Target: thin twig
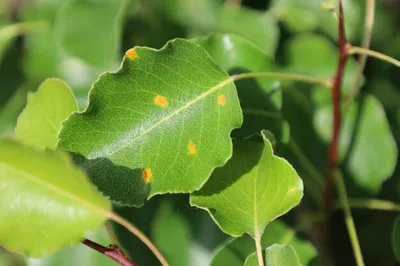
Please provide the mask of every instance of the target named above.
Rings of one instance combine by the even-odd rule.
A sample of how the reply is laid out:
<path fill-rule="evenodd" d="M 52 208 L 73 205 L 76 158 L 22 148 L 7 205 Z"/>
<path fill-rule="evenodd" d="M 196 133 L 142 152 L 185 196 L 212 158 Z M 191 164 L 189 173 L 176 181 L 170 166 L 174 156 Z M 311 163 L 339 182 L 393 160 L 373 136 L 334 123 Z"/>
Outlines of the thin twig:
<path fill-rule="evenodd" d="M 352 46 L 349 50 L 349 54 L 358 54 L 367 55 L 383 61 L 385 61 L 398 67 L 400 67 L 400 61 L 396 59 L 381 53 L 360 47 Z"/>
<path fill-rule="evenodd" d="M 372 37 L 372 34 L 375 17 L 375 0 L 367 0 L 366 6 L 363 38 L 361 47 L 365 49 L 369 49 Z M 349 106 L 359 91 L 361 84 L 362 73 L 363 73 L 366 64 L 367 58 L 367 54 L 362 54 L 359 59 L 359 64 L 357 72 L 355 78 L 353 86 L 345 102 L 345 106 Z"/>
<path fill-rule="evenodd" d="M 354 222 L 352 215 L 345 185 L 343 178 L 339 170 L 335 170 L 334 174 L 337 186 L 339 197 L 340 202 L 343 207 L 343 210 L 345 218 L 345 222 L 353 249 L 354 254 L 357 266 L 364 266 L 364 263 L 362 254 Z"/>
<path fill-rule="evenodd" d="M 398 204 L 394 202 L 384 200 L 374 199 L 349 198 L 348 201 L 350 208 L 367 209 L 372 210 L 387 211 L 400 212 L 400 204 Z M 341 203 L 337 203 L 336 205 L 335 203 L 335 208 L 339 209 L 344 207 Z"/>
<path fill-rule="evenodd" d="M 163 266 L 169 266 L 169 264 L 161 253 L 148 237 L 135 226 L 117 214 L 112 212 L 108 213 L 108 218 L 113 221 L 121 225 L 141 240 L 152 252 L 157 258 Z"/>
<path fill-rule="evenodd" d="M 90 240 L 86 239 L 85 240 L 81 242 L 89 247 L 106 256 L 110 258 L 118 263 L 122 266 L 136 266 L 125 254 L 121 249 L 114 245 L 112 245 L 108 248 L 101 245 Z"/>
<path fill-rule="evenodd" d="M 104 225 L 111 240 L 113 244 L 113 245 L 118 246 L 120 246 L 120 244 L 115 235 L 111 226 L 110 221 L 106 221 L 104 224 Z"/>

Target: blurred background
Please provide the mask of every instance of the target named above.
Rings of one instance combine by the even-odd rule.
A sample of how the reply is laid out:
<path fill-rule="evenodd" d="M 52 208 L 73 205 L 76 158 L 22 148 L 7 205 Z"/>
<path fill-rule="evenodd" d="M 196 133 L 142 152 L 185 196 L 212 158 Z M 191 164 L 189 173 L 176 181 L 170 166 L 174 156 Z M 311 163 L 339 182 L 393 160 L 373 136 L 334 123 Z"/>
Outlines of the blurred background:
<path fill-rule="evenodd" d="M 117 70 L 126 50 L 134 46 L 145 46 L 160 48 L 169 40 L 175 38 L 194 38 L 212 33 L 233 33 L 248 40 L 258 47 L 275 69 L 324 77 L 334 74 L 337 62 L 337 19 L 329 8 L 336 1 L 306 0 L 69 0 L 0 0 L 0 135 L 12 135 L 17 117 L 25 105 L 28 92 L 35 91 L 43 80 L 50 77 L 59 77 L 71 86 L 83 111 L 87 103 L 87 96 L 91 85 L 102 72 Z M 118 211 L 137 225 L 174 259 L 175 265 L 209 265 L 216 248 L 228 238 L 216 226 L 206 212 L 190 208 L 186 196 L 165 196 L 154 198 L 141 209 L 119 208 Z M 323 131 L 331 126 L 320 119 L 329 101 L 329 93 L 317 93 L 307 84 L 281 84 L 287 88 L 283 93 L 279 110 L 290 127 L 290 135 L 296 142 L 277 144 L 277 152 L 289 160 L 300 173 L 306 172 L 299 156 L 299 151 L 307 157 L 322 177 L 327 171 L 326 156 L 328 143 Z M 394 66 L 369 58 L 364 75 L 364 82 L 361 95 L 377 99 L 377 109 L 384 110 L 389 127 L 385 134 L 396 141 L 396 151 L 400 140 L 400 70 Z M 395 220 L 399 213 L 365 210 L 354 210 L 356 224 L 367 265 L 396 265 L 396 255 L 392 247 L 392 233 Z M 371 48 L 395 58 L 400 59 L 400 0 L 377 0 L 375 21 Z M 83 246 L 63 250 L 50 258 L 40 259 L 28 259 L 0 250 L 0 266 L 85 266 L 109 266 L 117 264 Z M 350 196 L 357 197 L 373 197 L 400 202 L 400 168 L 397 162 L 397 153 L 389 159 L 383 154 L 367 148 L 358 152 L 371 154 L 374 167 L 379 168 L 382 161 L 394 161 L 392 174 L 377 185 L 357 186 L 350 178 L 346 178 Z M 298 233 L 298 238 L 319 251 L 317 238 L 311 218 L 318 210 L 315 198 L 310 195 L 306 182 L 306 194 L 302 204 L 282 220 L 287 226 L 296 227 L 300 221 L 304 225 Z M 332 215 L 331 232 L 331 251 L 338 265 L 354 265 L 352 252 L 344 225 L 342 213 L 336 210 Z M 349 41 L 356 45 L 361 45 L 366 0 L 344 0 L 346 30 Z M 158 264 L 146 248 L 115 225 L 117 235 L 123 247 L 139 266 Z M 365 115 L 371 122 L 361 129 L 367 135 L 366 142 L 379 146 L 379 136 L 367 134 L 374 131 L 374 109 Z M 350 60 L 343 90 L 349 92 L 355 72 L 355 58 Z M 103 229 L 91 236 L 106 246 L 109 242 L 108 236 Z M 308 251 L 307 265 L 319 265 L 316 251 Z M 346 177 L 352 176 L 354 169 L 350 167 L 345 172 Z M 360 163 L 355 171 L 362 172 L 364 165 Z M 318 185 L 314 190 L 321 191 L 322 187 Z M 23 221 L 28 227 L 30 221 Z"/>

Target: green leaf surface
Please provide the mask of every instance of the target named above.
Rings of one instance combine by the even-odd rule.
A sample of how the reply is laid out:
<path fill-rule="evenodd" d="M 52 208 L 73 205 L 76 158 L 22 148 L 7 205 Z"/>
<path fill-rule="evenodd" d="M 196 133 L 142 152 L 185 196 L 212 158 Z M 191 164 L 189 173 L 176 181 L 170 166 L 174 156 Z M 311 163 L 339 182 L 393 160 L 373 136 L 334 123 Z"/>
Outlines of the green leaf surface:
<path fill-rule="evenodd" d="M 119 264 L 106 256 L 82 244 L 80 244 L 75 247 L 71 247 L 63 249 L 56 253 L 48 257 L 42 258 L 28 258 L 26 261 L 26 266 L 118 266 Z M 111 242 L 110 238 L 105 228 L 104 227 L 91 234 L 87 235 L 89 239 L 104 246 L 108 246 Z"/>
<path fill-rule="evenodd" d="M 63 148 L 86 158 L 81 164 L 89 171 L 94 183 L 113 200 L 122 204 L 138 206 L 142 205 L 145 199 L 158 194 L 191 192 L 200 188 L 205 182 L 215 168 L 224 164 L 230 158 L 232 151 L 230 132 L 242 124 L 242 115 L 235 87 L 230 77 L 216 65 L 202 48 L 188 41 L 177 39 L 170 42 L 160 51 L 143 47 L 137 47 L 128 51 L 121 68 L 117 73 L 104 74 L 94 84 L 90 94 L 90 104 L 84 113 L 74 114 L 66 121 L 60 135 L 59 147 Z"/>
<path fill-rule="evenodd" d="M 166 258 L 170 265 L 183 266 L 191 265 L 190 261 L 191 253 L 190 248 L 192 244 L 190 225 L 184 216 L 174 210 L 172 204 L 167 201 L 163 201 L 152 223 L 152 238 L 155 244 Z"/>
<path fill-rule="evenodd" d="M 280 88 L 279 80 L 272 78 L 254 78 L 235 82 L 244 116 L 244 122 L 241 128 L 234 131 L 232 137 L 247 137 L 258 133 L 265 128 L 271 131 L 280 138 L 282 134 L 282 120 L 280 112 L 282 104 L 282 92 Z M 235 34 L 213 34 L 208 36 L 195 39 L 192 41 L 202 46 L 219 66 L 227 72 L 232 75 L 251 72 L 269 72 L 274 71 L 274 66 L 271 58 L 259 48 L 249 41 Z"/>
<path fill-rule="evenodd" d="M 378 100 L 373 95 L 368 95 L 359 99 L 350 106 L 343 114 L 343 120 L 339 145 L 339 151 L 341 160 L 345 162 L 349 169 L 352 176 L 358 185 L 367 190 L 373 193 L 377 193 L 381 190 L 382 183 L 392 175 L 396 166 L 398 153 L 396 142 L 392 134 L 384 109 Z M 327 142 L 331 139 L 332 112 L 328 105 L 317 110 L 314 119 L 314 124 L 321 137 Z"/>
<path fill-rule="evenodd" d="M 68 156 L 62 153 L 48 150 L 42 151 L 31 148 L 14 141 L 5 139 L 0 141 L 0 221 L 0 244 L 9 250 L 19 252 L 31 257 L 39 257 L 49 255 L 61 248 L 77 244 L 85 235 L 87 231 L 94 231 L 103 223 L 111 207 L 109 203 L 87 180 L 84 173 L 80 170 L 74 167 Z"/>
<path fill-rule="evenodd" d="M 394 227 L 392 236 L 392 240 L 393 250 L 397 260 L 400 261 L 400 216 L 396 221 Z"/>
<path fill-rule="evenodd" d="M 323 6 L 337 6 L 337 0 L 272 0 L 268 12 L 282 21 L 284 26 L 290 31 L 294 33 L 298 33 L 319 30 L 328 35 L 332 38 L 337 39 L 337 18 L 333 12 Z M 359 37 L 360 29 L 363 13 L 363 7 L 358 0 L 343 0 L 345 22 L 346 34 L 349 39 L 353 40 Z"/>
<path fill-rule="evenodd" d="M 295 250 L 291 245 L 281 245 L 275 244 L 265 249 L 265 266 L 301 266 L 299 259 Z M 246 260 L 244 266 L 259 266 L 257 259 L 256 253 L 252 253 Z"/>
<path fill-rule="evenodd" d="M 55 149 L 57 144 L 58 136 L 61 129 L 62 123 L 72 112 L 78 111 L 78 107 L 74 95 L 68 85 L 61 80 L 53 78 L 44 81 L 40 86 L 37 92 L 28 94 L 28 100 L 25 108 L 19 117 L 17 123 L 15 130 L 16 137 L 24 143 L 33 146 L 40 148 L 46 148 Z"/>
<path fill-rule="evenodd" d="M 295 231 L 287 226 L 282 222 L 278 220 L 275 220 L 267 226 L 264 234 L 262 237 L 261 242 L 262 248 L 266 248 L 275 243 L 282 244 L 289 244 L 293 246 L 297 252 L 302 265 L 308 265 L 312 259 L 317 256 L 317 252 L 312 244 L 296 235 Z M 255 247 L 254 240 L 246 235 L 242 237 L 232 239 L 227 243 L 223 244 L 216 252 L 212 261 L 211 266 L 227 265 L 232 266 L 241 266 L 244 264 L 245 260 L 251 253 L 255 252 Z"/>
<path fill-rule="evenodd" d="M 302 181 L 292 166 L 284 159 L 273 155 L 272 147 L 269 141 L 264 136 L 264 145 L 247 141 L 236 141 L 234 147 L 234 153 L 232 158 L 224 167 L 216 169 L 209 180 L 200 190 L 193 193 L 190 199 L 192 205 L 202 208 L 208 211 L 222 231 L 233 236 L 240 236 L 247 233 L 253 237 L 262 235 L 268 223 L 287 212 L 299 203 L 303 195 L 303 185 Z"/>

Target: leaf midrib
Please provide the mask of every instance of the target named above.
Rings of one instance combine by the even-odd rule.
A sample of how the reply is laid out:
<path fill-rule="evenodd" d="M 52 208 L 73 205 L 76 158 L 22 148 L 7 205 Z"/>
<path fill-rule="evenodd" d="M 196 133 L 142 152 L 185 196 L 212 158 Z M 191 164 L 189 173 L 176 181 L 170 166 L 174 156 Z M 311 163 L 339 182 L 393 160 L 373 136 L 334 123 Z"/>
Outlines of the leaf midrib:
<path fill-rule="evenodd" d="M 0 165 L 3 165 L 4 167 L 9 169 L 39 185 L 43 186 L 45 188 L 50 191 L 58 193 L 60 196 L 64 196 L 65 198 L 70 199 L 79 204 L 79 203 L 84 205 L 86 206 L 94 212 L 99 214 L 105 217 L 107 217 L 109 213 L 109 211 L 105 209 L 103 209 L 89 201 L 78 196 L 70 192 L 52 184 L 48 183 L 45 182 L 33 175 L 26 171 L 21 170 L 14 167 L 4 162 L 0 162 Z"/>

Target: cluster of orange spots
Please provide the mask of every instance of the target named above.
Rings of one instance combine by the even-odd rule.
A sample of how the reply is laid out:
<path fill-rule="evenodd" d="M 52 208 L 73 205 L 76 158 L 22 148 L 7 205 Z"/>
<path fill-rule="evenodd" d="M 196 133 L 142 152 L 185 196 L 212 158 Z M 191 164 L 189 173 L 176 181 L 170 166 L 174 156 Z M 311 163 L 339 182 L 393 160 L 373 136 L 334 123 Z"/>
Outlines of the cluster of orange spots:
<path fill-rule="evenodd" d="M 224 95 L 220 95 L 218 98 L 218 104 L 224 106 L 226 103 L 226 97 Z"/>
<path fill-rule="evenodd" d="M 151 180 L 153 173 L 152 175 L 152 170 L 149 168 L 145 168 L 143 171 L 143 178 L 145 182 L 145 183 L 149 183 Z"/>
<path fill-rule="evenodd" d="M 130 58 L 128 59 L 133 60 L 139 57 L 135 49 L 134 48 L 130 48 L 132 49 L 127 50 L 125 54 L 127 58 Z"/>
<path fill-rule="evenodd" d="M 192 156 L 196 155 L 197 153 L 197 149 L 196 145 L 191 141 L 193 140 L 190 140 L 188 146 L 188 154 Z"/>
<path fill-rule="evenodd" d="M 158 106 L 163 107 L 163 108 L 168 107 L 168 99 L 165 97 L 160 95 L 156 95 L 156 97 L 154 99 L 154 104 Z"/>

